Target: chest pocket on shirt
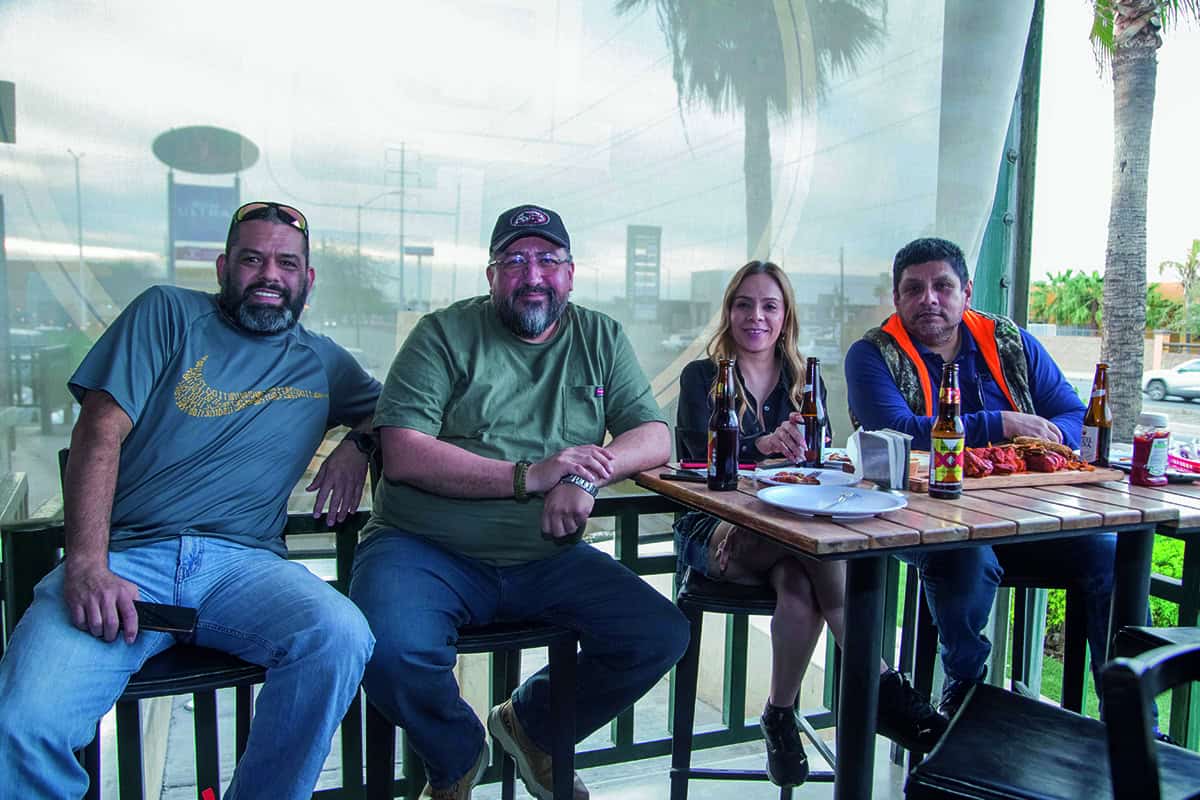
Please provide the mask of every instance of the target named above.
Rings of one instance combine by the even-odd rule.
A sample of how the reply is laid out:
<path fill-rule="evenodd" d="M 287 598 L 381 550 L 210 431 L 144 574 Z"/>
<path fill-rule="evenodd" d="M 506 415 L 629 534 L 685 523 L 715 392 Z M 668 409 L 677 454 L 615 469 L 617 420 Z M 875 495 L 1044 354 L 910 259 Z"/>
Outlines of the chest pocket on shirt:
<path fill-rule="evenodd" d="M 604 397 L 596 395 L 597 388 L 594 384 L 584 386 L 567 386 L 562 389 L 562 431 L 563 437 L 570 445 L 587 444 L 598 444 L 602 442 L 605 430 Z"/>

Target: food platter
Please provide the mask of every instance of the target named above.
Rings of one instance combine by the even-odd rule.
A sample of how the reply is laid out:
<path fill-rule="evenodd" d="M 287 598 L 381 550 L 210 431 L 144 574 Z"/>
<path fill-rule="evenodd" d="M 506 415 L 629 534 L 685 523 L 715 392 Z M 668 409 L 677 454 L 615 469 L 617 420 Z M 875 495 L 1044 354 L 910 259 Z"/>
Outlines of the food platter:
<path fill-rule="evenodd" d="M 901 495 L 867 489 L 838 486 L 782 485 L 759 490 L 756 496 L 765 503 L 803 516 L 826 516 L 836 520 L 861 519 L 904 508 L 908 501 Z"/>

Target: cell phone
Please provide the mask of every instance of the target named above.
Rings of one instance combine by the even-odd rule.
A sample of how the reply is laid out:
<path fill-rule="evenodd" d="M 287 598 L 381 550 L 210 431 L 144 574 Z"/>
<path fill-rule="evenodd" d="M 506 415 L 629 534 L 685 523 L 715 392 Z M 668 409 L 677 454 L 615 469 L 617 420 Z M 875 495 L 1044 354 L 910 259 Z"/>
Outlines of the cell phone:
<path fill-rule="evenodd" d="M 138 601 L 133 601 L 138 617 L 138 625 L 140 629 L 181 634 L 190 634 L 194 632 L 198 616 L 197 609 L 179 606 Z"/>
<path fill-rule="evenodd" d="M 658 474 L 659 479 L 682 482 L 707 483 L 707 476 L 684 471 L 665 471 Z"/>

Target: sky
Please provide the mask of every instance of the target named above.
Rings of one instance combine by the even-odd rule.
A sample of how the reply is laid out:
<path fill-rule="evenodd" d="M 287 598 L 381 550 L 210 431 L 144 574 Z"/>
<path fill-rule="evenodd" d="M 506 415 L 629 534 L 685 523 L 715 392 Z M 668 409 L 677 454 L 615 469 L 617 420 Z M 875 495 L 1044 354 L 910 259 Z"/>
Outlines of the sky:
<path fill-rule="evenodd" d="M 1035 197 L 1032 277 L 1035 281 L 1068 268 L 1103 273 L 1111 186 L 1113 138 L 1111 79 L 1098 74 L 1088 38 L 1090 17 L 1086 3 L 1048 0 L 1046 8 Z M 1200 27 L 1194 24 L 1169 30 L 1158 54 L 1157 84 L 1152 135 L 1147 218 L 1147 259 L 1149 280 L 1171 280 L 1170 275 L 1160 277 L 1157 265 L 1165 259 L 1182 260 L 1193 239 L 1200 238 L 1200 159 L 1196 155 L 1196 142 L 1200 132 L 1200 105 L 1197 101 L 1196 79 L 1200 74 Z"/>

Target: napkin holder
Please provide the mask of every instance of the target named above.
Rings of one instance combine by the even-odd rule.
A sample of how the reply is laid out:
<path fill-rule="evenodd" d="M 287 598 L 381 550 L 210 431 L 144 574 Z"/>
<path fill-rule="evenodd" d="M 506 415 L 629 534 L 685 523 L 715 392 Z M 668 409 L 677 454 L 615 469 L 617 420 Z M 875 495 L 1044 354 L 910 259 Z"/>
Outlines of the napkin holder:
<path fill-rule="evenodd" d="M 884 429 L 877 431 L 856 431 L 851 438 L 851 449 L 857 449 L 856 463 L 860 465 L 861 477 L 876 484 L 879 488 L 887 490 L 907 490 L 909 485 L 909 461 L 911 453 L 911 436 L 891 429 Z"/>

